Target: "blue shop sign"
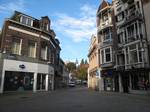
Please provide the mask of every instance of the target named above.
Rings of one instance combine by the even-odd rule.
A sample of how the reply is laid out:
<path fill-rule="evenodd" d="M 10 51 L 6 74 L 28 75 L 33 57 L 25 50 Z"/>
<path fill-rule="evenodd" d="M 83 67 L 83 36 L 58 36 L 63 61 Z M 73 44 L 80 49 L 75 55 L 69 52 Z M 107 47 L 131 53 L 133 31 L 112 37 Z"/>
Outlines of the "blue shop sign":
<path fill-rule="evenodd" d="M 112 74 L 112 70 L 110 70 L 107 72 L 108 76 L 112 76 L 113 72 Z"/>
<path fill-rule="evenodd" d="M 111 70 L 107 70 L 109 71 L 106 71 L 102 73 L 104 77 L 105 76 L 112 76 L 113 75 L 113 71 Z"/>
<path fill-rule="evenodd" d="M 20 67 L 18 68 L 25 69 L 25 65 L 23 64 L 22 64 L 18 66 Z"/>

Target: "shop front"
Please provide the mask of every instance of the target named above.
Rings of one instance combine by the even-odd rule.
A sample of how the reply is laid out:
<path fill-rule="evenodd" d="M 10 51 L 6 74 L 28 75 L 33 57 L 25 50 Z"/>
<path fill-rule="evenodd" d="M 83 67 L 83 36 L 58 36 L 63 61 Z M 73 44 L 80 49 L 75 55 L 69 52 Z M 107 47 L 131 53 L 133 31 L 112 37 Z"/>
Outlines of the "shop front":
<path fill-rule="evenodd" d="M 54 69 L 53 67 L 46 64 L 33 63 L 20 61 L 4 59 L 3 63 L 3 67 L 1 80 L 0 93 L 2 93 L 6 91 L 25 91 L 29 90 L 34 92 L 44 90 L 44 91 L 53 90 L 54 87 L 51 86 L 54 86 Z"/>
<path fill-rule="evenodd" d="M 46 74 L 37 74 L 37 90 L 45 90 L 46 88 Z"/>
<path fill-rule="evenodd" d="M 104 91 L 115 91 L 115 88 L 118 88 L 115 86 L 118 85 L 117 81 L 118 82 L 117 76 L 116 78 L 114 74 L 113 75 L 113 70 L 111 69 L 107 69 L 109 70 L 102 70 L 101 72 L 101 76 L 103 79 L 104 87 Z M 116 85 L 115 85 L 115 84 L 116 84 Z"/>
<path fill-rule="evenodd" d="M 137 70 L 139 69 L 135 70 L 133 72 L 133 69 L 130 73 L 131 83 L 131 90 L 137 90 L 146 91 L 150 91 L 150 78 L 149 71 L 144 69 L 142 70 Z"/>
<path fill-rule="evenodd" d="M 33 73 L 18 72 L 6 71 L 5 72 L 5 76 L 4 87 L 4 91 L 20 91 L 29 90 L 33 90 Z"/>

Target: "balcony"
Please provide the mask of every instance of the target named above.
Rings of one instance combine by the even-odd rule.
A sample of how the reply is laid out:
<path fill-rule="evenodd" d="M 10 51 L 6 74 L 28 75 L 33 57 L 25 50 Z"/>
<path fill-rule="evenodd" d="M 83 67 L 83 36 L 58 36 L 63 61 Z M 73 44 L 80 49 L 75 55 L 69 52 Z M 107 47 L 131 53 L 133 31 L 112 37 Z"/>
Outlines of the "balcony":
<path fill-rule="evenodd" d="M 98 32 L 99 32 L 104 29 L 107 28 L 108 28 L 113 25 L 112 24 L 108 19 L 107 21 L 100 23 L 100 25 L 98 27 Z"/>
<path fill-rule="evenodd" d="M 121 71 L 125 70 L 125 65 L 116 65 L 116 70 Z"/>
<path fill-rule="evenodd" d="M 113 62 L 110 62 L 106 63 L 100 64 L 100 67 L 103 68 L 113 67 L 114 63 L 113 65 Z"/>
<path fill-rule="evenodd" d="M 131 10 L 133 11 L 129 11 L 128 15 L 125 17 L 125 21 L 123 25 L 124 25 L 128 24 L 136 20 L 143 20 L 143 17 L 140 11 L 138 10 Z"/>
<path fill-rule="evenodd" d="M 128 3 L 129 4 L 134 3 L 134 0 L 122 0 L 123 3 Z"/>
<path fill-rule="evenodd" d="M 144 39 L 143 38 L 143 34 L 140 33 L 139 35 L 137 34 L 129 36 L 128 35 L 128 40 L 124 43 L 126 44 L 130 43 L 140 40 Z"/>

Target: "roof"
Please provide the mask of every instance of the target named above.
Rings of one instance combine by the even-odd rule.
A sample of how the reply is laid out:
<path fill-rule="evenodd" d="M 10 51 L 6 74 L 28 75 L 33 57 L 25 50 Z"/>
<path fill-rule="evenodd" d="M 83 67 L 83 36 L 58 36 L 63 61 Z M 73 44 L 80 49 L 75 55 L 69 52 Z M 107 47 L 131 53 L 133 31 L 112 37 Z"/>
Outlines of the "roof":
<path fill-rule="evenodd" d="M 24 15 L 28 17 L 36 20 L 39 20 L 31 16 L 21 12 L 17 11 L 15 11 L 13 16 L 21 14 L 22 15 Z"/>
<path fill-rule="evenodd" d="M 98 12 L 106 7 L 112 5 L 107 1 L 103 0 L 99 7 L 97 12 Z"/>

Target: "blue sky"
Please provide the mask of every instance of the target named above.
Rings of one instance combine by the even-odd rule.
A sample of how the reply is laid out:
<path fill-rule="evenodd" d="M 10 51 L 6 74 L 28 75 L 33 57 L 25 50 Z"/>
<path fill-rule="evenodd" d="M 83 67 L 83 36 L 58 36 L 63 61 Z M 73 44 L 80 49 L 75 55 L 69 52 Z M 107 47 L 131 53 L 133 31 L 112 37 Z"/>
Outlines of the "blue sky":
<path fill-rule="evenodd" d="M 1 29 L 5 18 L 9 18 L 12 15 L 14 10 L 17 10 L 26 14 L 34 17 L 40 19 L 41 16 L 48 16 L 51 20 L 51 27 L 55 32 L 57 36 L 57 37 L 60 41 L 62 50 L 61 53 L 61 58 L 65 61 L 75 61 L 76 59 L 81 60 L 82 58 L 87 59 L 87 57 L 89 46 L 89 42 L 92 34 L 96 34 L 96 11 L 101 2 L 101 0 L 0 0 L 0 29 Z"/>

